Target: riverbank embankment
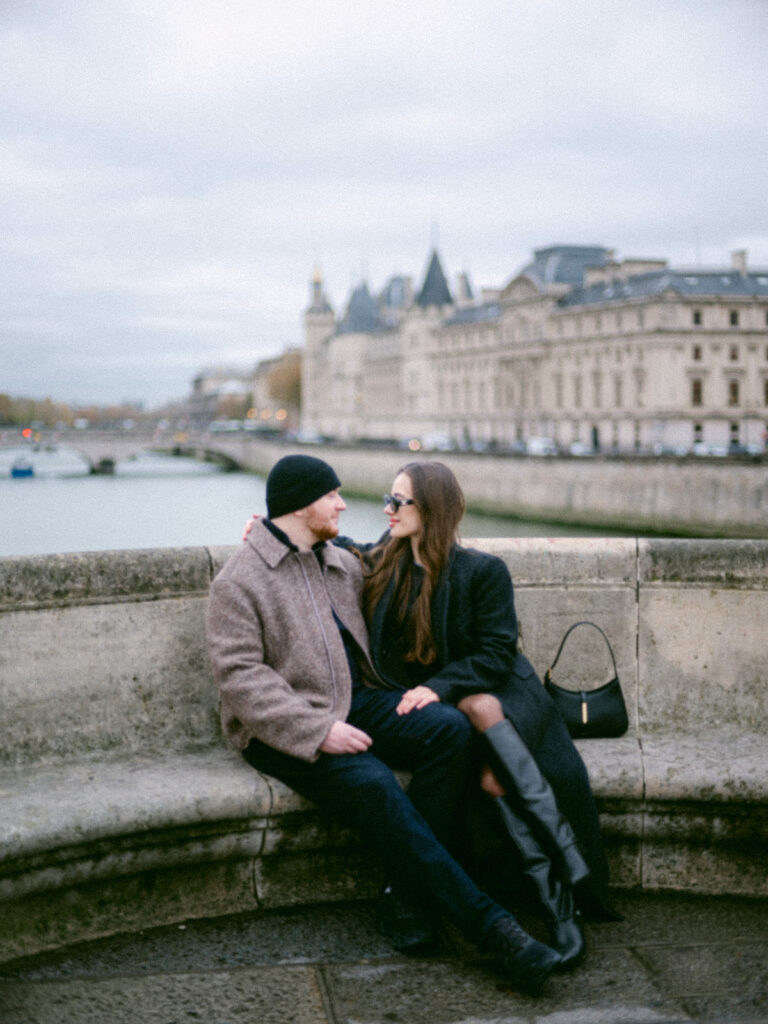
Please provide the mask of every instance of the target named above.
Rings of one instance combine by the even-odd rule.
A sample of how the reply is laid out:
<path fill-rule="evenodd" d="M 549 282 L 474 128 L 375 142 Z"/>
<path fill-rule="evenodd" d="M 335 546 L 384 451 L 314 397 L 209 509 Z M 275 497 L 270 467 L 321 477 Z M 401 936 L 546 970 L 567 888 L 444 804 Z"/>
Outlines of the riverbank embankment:
<path fill-rule="evenodd" d="M 470 511 L 548 522 L 592 526 L 635 533 L 699 537 L 768 538 L 768 465 L 764 462 L 744 463 L 728 459 L 572 457 L 522 457 L 469 453 L 417 453 L 334 445 L 299 446 L 235 435 L 213 439 L 209 447 L 230 456 L 243 468 L 265 474 L 280 455 L 293 451 L 311 452 L 329 460 L 338 471 L 346 493 L 377 498 L 389 488 L 399 468 L 411 459 L 438 458 L 452 468 L 463 486 Z"/>
<path fill-rule="evenodd" d="M 194 457 L 265 475 L 280 456 L 293 451 L 317 454 L 334 464 L 342 480 L 345 494 L 378 500 L 391 484 L 399 468 L 410 459 L 439 459 L 450 465 L 461 481 L 470 511 L 510 517 L 509 535 L 514 535 L 514 519 L 615 531 L 628 535 L 662 535 L 682 537 L 768 538 L 768 459 L 752 457 L 555 456 L 543 457 L 462 452 L 429 453 L 340 444 L 304 445 L 256 437 L 250 432 L 170 434 L 166 437 L 143 431 L 88 431 L 60 441 L 76 450 L 94 466 L 108 459 L 115 463 L 134 458 L 141 451 L 156 450 Z"/>

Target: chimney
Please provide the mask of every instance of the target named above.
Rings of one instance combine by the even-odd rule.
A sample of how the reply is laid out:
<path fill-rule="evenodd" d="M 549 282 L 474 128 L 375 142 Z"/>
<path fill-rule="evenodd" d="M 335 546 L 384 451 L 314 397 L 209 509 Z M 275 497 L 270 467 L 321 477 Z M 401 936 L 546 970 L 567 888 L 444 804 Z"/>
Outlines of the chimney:
<path fill-rule="evenodd" d="M 735 270 L 736 270 L 743 276 L 747 276 L 747 250 L 743 249 L 734 251 L 731 254 L 732 264 Z"/>

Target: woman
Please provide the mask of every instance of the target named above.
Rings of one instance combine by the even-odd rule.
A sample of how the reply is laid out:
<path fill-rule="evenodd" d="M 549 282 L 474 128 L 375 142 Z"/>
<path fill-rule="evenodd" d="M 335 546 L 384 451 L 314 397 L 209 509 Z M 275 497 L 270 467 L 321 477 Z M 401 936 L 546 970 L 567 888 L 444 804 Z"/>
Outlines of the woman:
<path fill-rule="evenodd" d="M 453 473 L 441 462 L 415 462 L 402 467 L 384 501 L 390 529 L 381 541 L 364 552 L 368 567 L 363 598 L 376 668 L 387 684 L 405 689 L 397 713 L 404 714 L 438 699 L 458 705 L 482 736 L 485 761 L 480 784 L 492 802 L 499 822 L 512 842 L 549 920 L 551 941 L 566 963 L 574 963 L 583 953 L 583 936 L 574 912 L 574 889 L 581 909 L 596 919 L 614 918 L 607 894 L 608 873 L 595 805 L 586 770 L 562 720 L 527 659 L 520 653 L 511 577 L 501 558 L 458 545 L 458 527 L 465 508 L 463 493 Z"/>

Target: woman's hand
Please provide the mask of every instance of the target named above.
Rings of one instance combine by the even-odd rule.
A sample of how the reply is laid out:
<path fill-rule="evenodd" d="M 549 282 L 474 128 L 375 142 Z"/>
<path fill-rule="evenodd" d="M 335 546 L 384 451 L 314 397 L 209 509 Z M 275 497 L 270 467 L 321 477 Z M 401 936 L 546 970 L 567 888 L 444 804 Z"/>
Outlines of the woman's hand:
<path fill-rule="evenodd" d="M 401 700 L 395 710 L 398 715 L 404 715 L 409 713 L 413 710 L 423 707 L 432 702 L 439 702 L 440 699 L 437 693 L 425 685 L 421 685 L 405 691 Z"/>
<path fill-rule="evenodd" d="M 246 540 L 252 528 L 256 521 L 260 518 L 260 514 L 254 514 L 247 522 L 244 528 L 242 539 L 244 541 Z"/>

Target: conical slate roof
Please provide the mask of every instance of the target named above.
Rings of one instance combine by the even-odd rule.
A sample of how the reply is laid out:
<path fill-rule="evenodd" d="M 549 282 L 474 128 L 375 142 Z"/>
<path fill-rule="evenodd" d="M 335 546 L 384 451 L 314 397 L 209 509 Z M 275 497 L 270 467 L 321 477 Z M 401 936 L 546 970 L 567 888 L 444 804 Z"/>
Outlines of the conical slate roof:
<path fill-rule="evenodd" d="M 423 285 L 416 299 L 417 304 L 421 307 L 452 305 L 453 300 L 437 252 L 433 251 Z"/>
<path fill-rule="evenodd" d="M 352 333 L 364 333 L 379 330 L 387 326 L 380 317 L 377 305 L 370 293 L 367 285 L 364 281 L 353 290 L 345 313 L 337 328 L 337 334 Z"/>

